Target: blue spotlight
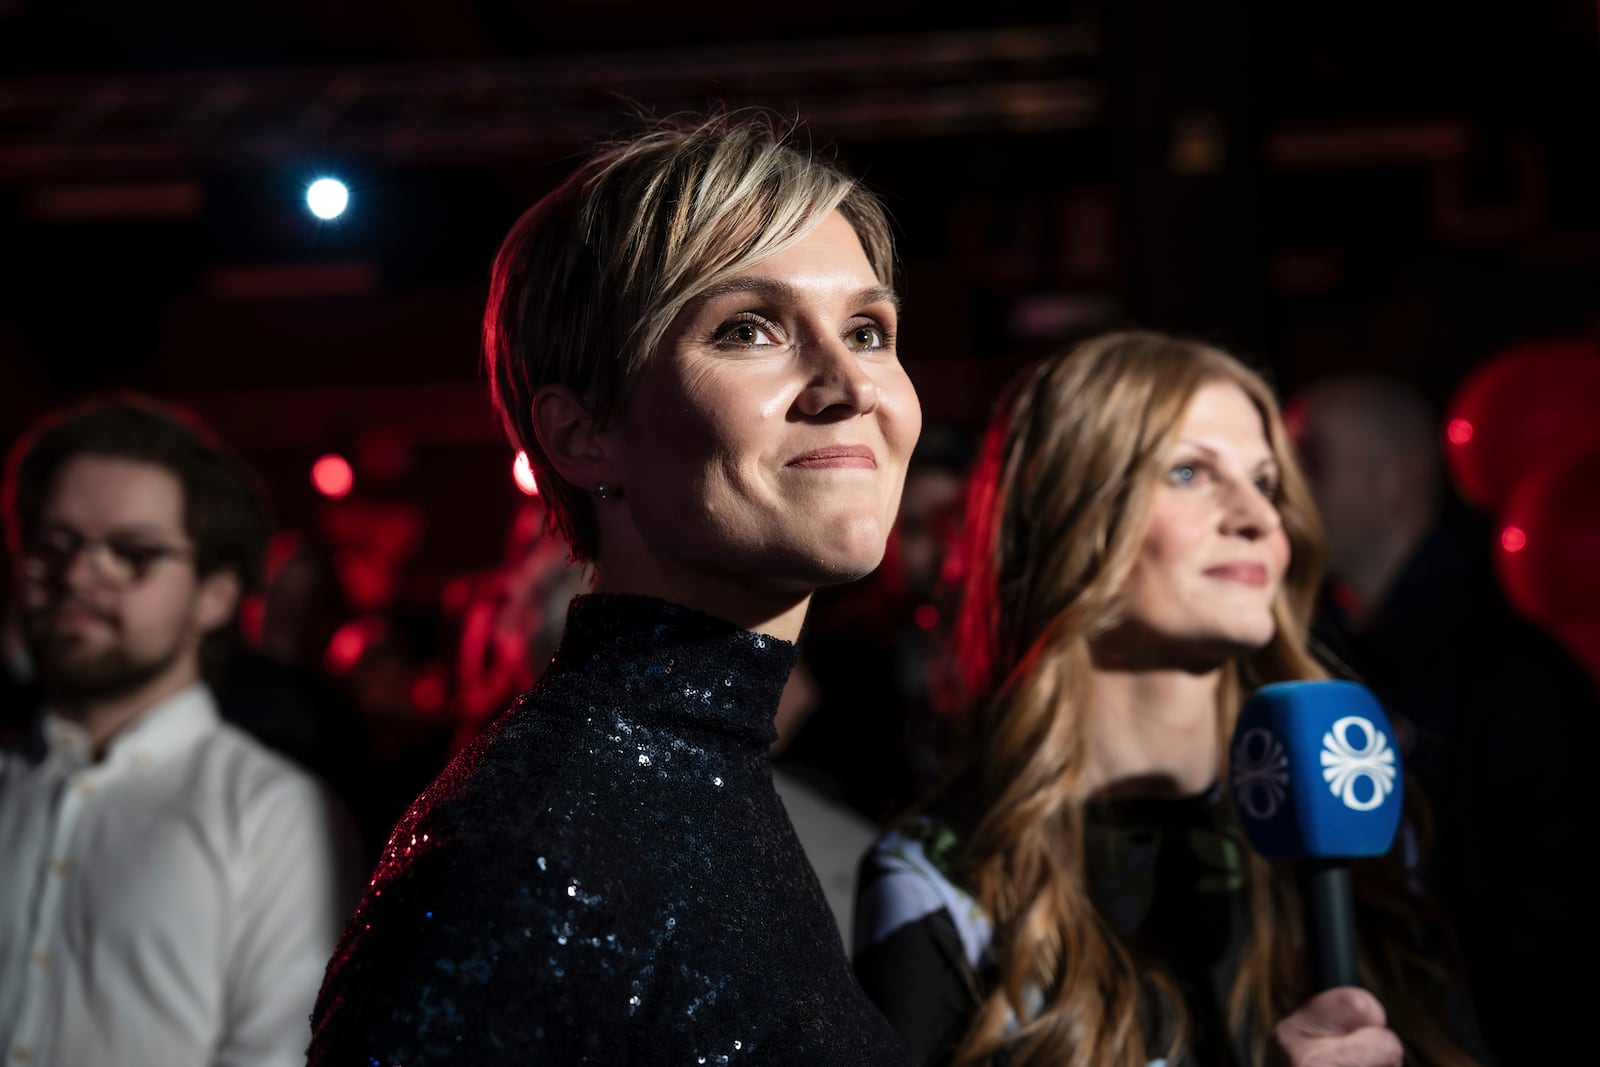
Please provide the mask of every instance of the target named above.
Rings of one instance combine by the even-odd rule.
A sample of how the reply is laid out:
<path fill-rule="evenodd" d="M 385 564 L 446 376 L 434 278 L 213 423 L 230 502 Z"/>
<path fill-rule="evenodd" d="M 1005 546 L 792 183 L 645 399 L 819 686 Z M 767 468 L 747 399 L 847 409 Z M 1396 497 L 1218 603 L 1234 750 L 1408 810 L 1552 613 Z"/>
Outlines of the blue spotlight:
<path fill-rule="evenodd" d="M 345 210 L 349 201 L 349 191 L 343 182 L 332 178 L 322 178 L 311 183 L 306 192 L 306 202 L 312 213 L 322 220 L 331 220 L 340 216 Z"/>

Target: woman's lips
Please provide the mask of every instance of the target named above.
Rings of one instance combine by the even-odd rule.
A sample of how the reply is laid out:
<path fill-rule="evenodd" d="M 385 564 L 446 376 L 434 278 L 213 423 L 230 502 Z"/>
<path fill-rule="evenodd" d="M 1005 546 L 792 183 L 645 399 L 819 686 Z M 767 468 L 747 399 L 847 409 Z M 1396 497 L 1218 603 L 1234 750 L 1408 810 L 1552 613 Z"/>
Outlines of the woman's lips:
<path fill-rule="evenodd" d="M 1253 586 L 1265 586 L 1267 582 L 1267 571 L 1264 565 L 1251 562 L 1235 562 L 1208 568 L 1204 573 L 1208 576 L 1222 580 L 1237 582 Z"/>
<path fill-rule="evenodd" d="M 865 446 L 841 446 L 826 447 L 809 451 L 790 460 L 785 466 L 802 469 L 860 469 L 875 470 L 877 466 L 875 455 L 871 449 Z"/>

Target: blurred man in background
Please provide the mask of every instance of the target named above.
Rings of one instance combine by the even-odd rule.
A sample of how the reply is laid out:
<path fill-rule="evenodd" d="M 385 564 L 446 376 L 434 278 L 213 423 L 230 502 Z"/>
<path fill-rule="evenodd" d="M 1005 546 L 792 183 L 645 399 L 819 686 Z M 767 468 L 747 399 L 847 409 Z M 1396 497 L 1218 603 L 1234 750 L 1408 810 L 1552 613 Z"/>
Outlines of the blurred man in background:
<path fill-rule="evenodd" d="M 6 533 L 16 567 L 21 635 L 40 701 L 0 763 L 0 1051 L 14 1064 L 290 1065 L 304 1063 L 310 1009 L 360 874 L 349 866 L 350 831 L 344 814 L 311 777 L 222 720 L 205 674 L 219 667 L 243 594 L 255 585 L 268 529 L 266 508 L 245 470 L 190 419 L 132 398 L 86 406 L 40 424 L 17 446 L 6 469 Z"/>
<path fill-rule="evenodd" d="M 1316 632 L 1330 650 L 1376 692 L 1395 721 L 1407 770 L 1430 806 L 1436 845 L 1427 852 L 1422 873 L 1455 926 L 1485 1035 L 1505 1063 L 1575 1062 L 1579 1057 L 1588 968 L 1597 944 L 1590 889 L 1576 872 L 1587 854 L 1595 805 L 1587 774 L 1600 706 L 1589 678 L 1546 635 L 1515 616 L 1501 594 L 1493 572 L 1487 523 L 1455 514 L 1443 477 L 1439 422 L 1420 395 L 1400 382 L 1365 375 L 1319 381 L 1293 400 L 1289 414 L 1326 528 L 1330 584 Z"/>

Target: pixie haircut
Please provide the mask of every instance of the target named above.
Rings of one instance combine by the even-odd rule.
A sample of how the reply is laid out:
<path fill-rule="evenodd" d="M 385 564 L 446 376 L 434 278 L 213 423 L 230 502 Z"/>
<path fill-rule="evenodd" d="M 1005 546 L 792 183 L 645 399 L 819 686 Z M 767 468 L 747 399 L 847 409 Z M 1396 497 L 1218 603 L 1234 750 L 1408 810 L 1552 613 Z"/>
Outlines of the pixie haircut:
<path fill-rule="evenodd" d="M 893 286 L 893 245 L 887 214 L 875 196 L 833 166 L 792 142 L 791 129 L 762 112 L 660 122 L 638 136 L 605 144 L 564 183 L 529 208 L 508 233 L 494 261 L 483 327 L 484 357 L 492 398 L 513 442 L 527 453 L 553 522 L 580 561 L 594 558 L 597 530 L 588 491 L 563 480 L 537 441 L 532 416 L 534 395 L 545 385 L 565 385 L 601 425 L 624 406 L 640 372 L 679 316 L 710 288 L 795 244 L 836 210 L 851 224 L 881 285 Z"/>

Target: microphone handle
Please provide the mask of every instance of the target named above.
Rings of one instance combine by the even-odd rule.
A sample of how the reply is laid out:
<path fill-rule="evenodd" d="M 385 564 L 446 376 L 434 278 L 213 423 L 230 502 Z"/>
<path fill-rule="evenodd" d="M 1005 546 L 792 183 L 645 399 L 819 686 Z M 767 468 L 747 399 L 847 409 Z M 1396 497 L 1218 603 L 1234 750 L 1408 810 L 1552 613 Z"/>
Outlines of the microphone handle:
<path fill-rule="evenodd" d="M 1357 945 L 1354 898 L 1349 867 L 1343 859 L 1305 858 L 1300 861 L 1300 878 L 1306 906 L 1307 927 L 1314 978 L 1318 992 L 1335 987 L 1359 985 L 1357 966 Z"/>

